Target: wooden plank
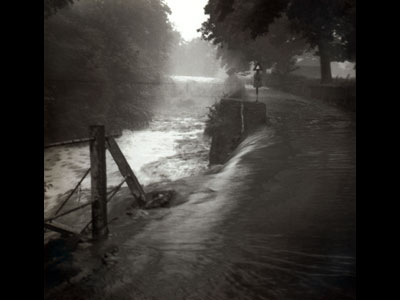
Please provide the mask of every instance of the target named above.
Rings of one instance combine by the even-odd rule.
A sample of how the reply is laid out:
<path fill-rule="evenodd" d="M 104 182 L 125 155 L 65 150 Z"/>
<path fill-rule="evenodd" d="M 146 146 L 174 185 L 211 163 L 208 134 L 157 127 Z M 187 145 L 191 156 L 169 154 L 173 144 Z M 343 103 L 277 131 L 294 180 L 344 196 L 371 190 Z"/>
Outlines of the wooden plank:
<path fill-rule="evenodd" d="M 81 205 L 77 207 L 71 209 L 58 215 L 56 215 L 52 217 L 48 218 L 43 221 L 47 222 L 52 221 L 63 216 L 71 213 L 78 210 L 86 207 L 92 204 L 92 202 L 88 202 L 86 203 Z"/>
<path fill-rule="evenodd" d="M 139 206 L 143 206 L 146 202 L 145 194 L 143 189 L 134 173 L 128 163 L 122 152 L 119 147 L 114 138 L 110 137 L 107 137 L 107 146 L 109 151 L 116 163 L 119 169 L 122 176 L 126 177 L 126 182 L 131 192 L 138 202 Z"/>
<path fill-rule="evenodd" d="M 92 213 L 92 235 L 94 239 L 106 237 L 108 235 L 107 214 L 107 193 L 106 166 L 105 143 L 105 130 L 103 125 L 94 125 L 90 127 L 90 136 L 95 139 L 90 142 L 91 181 L 91 191 Z"/>
<path fill-rule="evenodd" d="M 66 225 L 56 222 L 52 221 L 54 222 L 48 223 L 44 222 L 44 228 L 57 232 L 64 234 L 67 234 L 80 235 L 80 232 Z"/>
<path fill-rule="evenodd" d="M 75 139 L 64 141 L 44 145 L 44 148 L 48 148 L 60 146 L 67 145 L 90 142 L 94 139 L 92 138 L 82 138 L 80 139 Z M 109 136 L 114 137 L 118 137 L 122 135 L 122 133 L 112 133 L 114 134 L 107 135 L 107 137 Z"/>
<path fill-rule="evenodd" d="M 93 139 L 91 138 L 84 138 L 80 139 L 76 139 L 60 142 L 53 143 L 45 145 L 44 148 L 48 148 L 60 146 L 74 144 L 90 142 Z"/>
<path fill-rule="evenodd" d="M 57 210 L 55 214 L 56 217 L 58 214 L 64 206 L 72 196 L 78 188 L 82 182 L 86 177 L 90 171 L 90 167 L 85 173 L 78 183 L 77 183 L 75 187 L 68 196 Z"/>

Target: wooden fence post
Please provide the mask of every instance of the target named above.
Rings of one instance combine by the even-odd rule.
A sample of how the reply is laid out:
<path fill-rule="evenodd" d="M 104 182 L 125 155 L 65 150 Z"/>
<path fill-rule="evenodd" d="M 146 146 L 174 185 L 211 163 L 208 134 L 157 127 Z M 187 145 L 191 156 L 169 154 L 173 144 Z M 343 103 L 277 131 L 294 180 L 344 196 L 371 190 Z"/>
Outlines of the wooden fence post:
<path fill-rule="evenodd" d="M 90 141 L 90 152 L 91 174 L 91 200 L 93 201 L 92 206 L 92 234 L 93 238 L 101 238 L 107 236 L 108 232 L 107 219 L 107 203 L 106 188 L 107 184 L 106 175 L 106 164 L 105 141 L 105 130 L 103 125 L 94 125 L 90 127 L 90 137 L 95 139 Z"/>
<path fill-rule="evenodd" d="M 132 170 L 114 138 L 110 137 L 107 137 L 107 147 L 109 151 L 117 165 L 119 169 L 121 174 L 126 178 L 126 182 L 131 192 L 134 196 L 141 207 L 146 204 L 146 196 L 144 191 L 137 178 Z"/>

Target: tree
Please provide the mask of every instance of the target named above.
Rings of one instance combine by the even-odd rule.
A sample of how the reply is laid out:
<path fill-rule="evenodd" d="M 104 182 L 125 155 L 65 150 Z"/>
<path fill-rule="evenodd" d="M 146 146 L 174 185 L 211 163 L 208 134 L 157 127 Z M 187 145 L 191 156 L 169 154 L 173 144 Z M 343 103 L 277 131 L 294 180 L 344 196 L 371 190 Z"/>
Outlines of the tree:
<path fill-rule="evenodd" d="M 286 15 L 290 22 L 291 32 L 298 34 L 305 39 L 311 48 L 318 47 L 317 53 L 320 57 L 321 67 L 321 81 L 326 84 L 332 80 L 330 65 L 331 60 L 355 60 L 355 35 L 356 29 L 355 22 L 356 0 L 254 0 L 250 1 L 240 0 L 210 0 L 204 10 L 210 17 L 203 25 L 202 30 L 206 38 L 216 39 L 218 43 L 222 39 L 219 30 L 223 22 L 233 23 L 228 19 L 230 15 L 236 15 L 236 20 L 240 25 L 234 28 L 244 31 L 249 30 L 252 39 L 269 33 L 271 24 L 277 19 Z"/>
<path fill-rule="evenodd" d="M 100 122 L 120 129 L 133 127 L 148 121 L 152 107 L 161 98 L 157 94 L 157 84 L 164 73 L 171 45 L 172 27 L 168 20 L 169 8 L 158 0 L 82 0 L 74 1 L 74 5 L 62 7 L 45 19 L 44 34 L 44 74 L 46 99 L 54 99 L 51 103 L 52 112 L 45 112 L 49 127 L 53 129 L 65 128 L 62 134 L 57 130 L 52 130 L 56 138 L 82 134 L 90 122 Z"/>
<path fill-rule="evenodd" d="M 234 35 L 235 39 L 230 39 L 229 44 L 225 41 L 219 49 L 218 55 L 226 66 L 233 66 L 242 71 L 248 71 L 250 62 L 259 62 L 266 70 L 274 66 L 278 74 L 284 76 L 296 69 L 295 63 L 296 61 L 294 57 L 303 53 L 307 46 L 304 40 L 291 33 L 288 21 L 286 17 L 282 17 L 274 21 L 270 28 L 270 34 L 256 37 L 252 40 L 249 32 L 244 32 Z"/>
<path fill-rule="evenodd" d="M 302 54 L 307 46 L 305 41 L 291 31 L 288 19 L 284 16 L 274 20 L 270 27 L 270 34 L 266 35 L 252 36 L 250 29 L 243 26 L 246 21 L 246 17 L 252 7 L 248 2 L 229 2 L 235 5 L 234 9 L 229 10 L 228 4 L 219 8 L 227 10 L 219 12 L 216 8 L 222 3 L 214 0 L 209 2 L 204 11 L 209 15 L 209 20 L 203 24 L 201 30 L 203 38 L 210 41 L 219 46 L 217 54 L 221 59 L 223 66 L 233 67 L 246 72 L 249 68 L 249 64 L 256 61 L 261 63 L 265 69 L 275 66 L 277 71 L 282 75 L 287 74 L 295 69 L 295 61 L 294 56 Z"/>

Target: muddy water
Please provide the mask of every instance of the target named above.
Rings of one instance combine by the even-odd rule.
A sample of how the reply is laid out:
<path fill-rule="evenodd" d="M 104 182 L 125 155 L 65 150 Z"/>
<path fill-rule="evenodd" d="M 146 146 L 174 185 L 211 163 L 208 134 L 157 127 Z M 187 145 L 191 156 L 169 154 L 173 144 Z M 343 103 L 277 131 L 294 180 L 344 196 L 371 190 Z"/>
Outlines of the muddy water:
<path fill-rule="evenodd" d="M 220 173 L 204 176 L 184 204 L 168 209 L 160 209 L 147 212 L 139 222 L 132 220 L 113 225 L 111 230 L 115 234 L 107 241 L 118 246 L 117 262 L 114 266 L 101 268 L 84 282 L 79 282 L 65 289 L 59 299 L 66 299 L 73 294 L 78 296 L 74 299 L 290 299 L 355 299 L 356 262 L 355 129 L 355 122 L 351 115 L 320 103 L 315 103 L 271 90 L 264 90 L 259 99 L 267 104 L 267 111 L 272 127 L 265 128 L 247 139 Z"/>
<path fill-rule="evenodd" d="M 127 160 L 140 182 L 144 186 L 155 182 L 175 180 L 184 177 L 198 174 L 206 169 L 208 165 L 208 153 L 210 141 L 203 134 L 208 109 L 221 95 L 221 80 L 214 78 L 182 76 L 171 76 L 172 85 L 164 86 L 165 94 L 165 105 L 154 112 L 155 116 L 148 129 L 137 131 L 124 131 L 121 137 L 116 140 Z M 46 149 L 44 153 L 44 178 L 46 183 L 50 185 L 45 194 L 44 209 L 46 215 L 52 212 L 76 185 L 85 172 L 90 166 L 89 149 L 88 144 L 82 144 L 78 146 L 64 146 Z M 107 184 L 110 189 L 122 182 L 122 177 L 107 150 Z M 90 176 L 86 177 L 75 196 L 83 201 L 87 201 L 90 187 Z"/>
<path fill-rule="evenodd" d="M 183 177 L 193 175 L 205 170 L 208 164 L 208 156 L 209 140 L 203 136 L 204 126 L 204 114 L 186 114 L 182 116 L 174 116 L 158 115 L 151 123 L 148 129 L 137 131 L 124 131 L 121 137 L 115 139 L 142 185 L 147 185 L 155 182 L 173 180 Z M 90 166 L 89 148 L 87 144 L 77 147 L 64 146 L 62 147 L 50 148 L 44 152 L 45 168 L 45 181 L 52 185 L 46 193 L 45 204 L 45 213 L 51 211 L 61 200 L 65 198 L 66 192 L 71 190 Z M 107 150 L 107 184 L 109 188 L 118 185 L 123 179 L 116 165 Z M 78 192 L 87 194 L 90 187 L 90 176 L 87 176 Z"/>

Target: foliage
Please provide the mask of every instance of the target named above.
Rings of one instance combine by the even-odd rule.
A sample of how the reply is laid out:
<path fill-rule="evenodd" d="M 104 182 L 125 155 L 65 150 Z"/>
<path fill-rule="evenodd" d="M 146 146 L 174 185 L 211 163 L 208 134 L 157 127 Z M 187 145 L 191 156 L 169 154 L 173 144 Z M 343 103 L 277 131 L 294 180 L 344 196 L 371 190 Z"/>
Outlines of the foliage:
<path fill-rule="evenodd" d="M 355 43 L 356 26 L 355 22 L 356 8 L 355 0 L 250 0 L 209 0 L 204 12 L 210 15 L 209 19 L 202 26 L 203 37 L 216 43 L 232 43 L 231 38 L 237 31 L 241 34 L 248 34 L 253 38 L 272 35 L 271 25 L 278 19 L 287 16 L 290 26 L 290 33 L 300 36 L 313 48 L 318 47 L 318 54 L 321 58 L 321 76 L 331 77 L 329 63 L 333 60 L 348 60 L 355 61 L 356 41 Z M 225 32 L 229 32 L 228 36 Z"/>
<path fill-rule="evenodd" d="M 167 17 L 171 10 L 163 3 L 157 0 L 81 0 L 59 10 L 45 20 L 44 61 L 45 90 L 51 91 L 54 101 L 44 114 L 48 124 L 47 135 L 54 139 L 64 139 L 84 135 L 89 124 L 102 123 L 109 127 L 119 129 L 142 125 L 149 121 L 152 108 L 160 98 L 159 84 L 164 73 L 170 50 L 173 31 Z"/>
<path fill-rule="evenodd" d="M 205 12 L 210 15 L 208 21 L 204 23 L 201 29 L 203 39 L 210 40 L 215 44 L 219 45 L 218 52 L 218 57 L 221 58 L 223 66 L 234 67 L 242 71 L 248 70 L 250 62 L 260 62 L 265 69 L 275 66 L 276 71 L 284 75 L 294 70 L 295 61 L 294 56 L 302 54 L 307 47 L 307 45 L 304 40 L 290 30 L 290 24 L 287 18 L 283 16 L 275 20 L 271 26 L 269 35 L 261 35 L 253 37 L 250 29 L 243 28 L 243 23 L 246 22 L 246 14 L 252 6 L 245 2 L 232 1 L 232 10 L 228 13 L 211 8 L 220 2 L 211 0 L 205 8 Z"/>
<path fill-rule="evenodd" d="M 221 109 L 220 102 L 215 102 L 212 106 L 208 107 L 209 111 L 208 113 L 206 122 L 204 132 L 205 135 L 211 137 L 216 133 L 223 123 L 223 120 L 221 116 Z"/>
<path fill-rule="evenodd" d="M 249 62 L 259 62 L 266 69 L 274 67 L 275 71 L 283 76 L 295 70 L 295 56 L 300 55 L 307 49 L 307 45 L 304 40 L 297 37 L 292 34 L 289 29 L 289 24 L 286 17 L 282 17 L 271 24 L 270 34 L 251 39 L 249 32 L 245 36 L 243 33 L 239 35 L 237 40 L 231 40 L 230 45 L 225 42 L 218 53 L 226 66 L 233 66 L 243 71 L 249 70 Z M 232 42 L 235 46 L 232 47 Z"/>

